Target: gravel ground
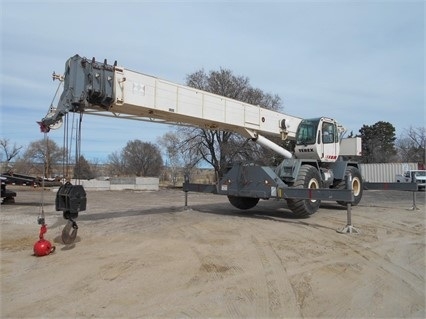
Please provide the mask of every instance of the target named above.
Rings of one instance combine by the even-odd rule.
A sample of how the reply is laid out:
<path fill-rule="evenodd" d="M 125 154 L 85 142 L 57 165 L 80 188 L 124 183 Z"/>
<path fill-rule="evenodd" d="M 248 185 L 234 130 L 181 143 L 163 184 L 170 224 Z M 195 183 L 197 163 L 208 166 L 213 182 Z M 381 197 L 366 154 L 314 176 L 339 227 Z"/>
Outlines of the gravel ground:
<path fill-rule="evenodd" d="M 44 191 L 46 222 L 49 230 L 44 236 L 56 246 L 56 251 L 47 257 L 34 257 L 32 249 L 38 238 L 37 216 L 40 212 L 41 191 L 29 188 L 14 188 L 18 193 L 15 204 L 1 206 L 1 318 L 203 318 L 284 318 L 336 317 L 381 318 L 425 318 L 425 192 L 416 193 L 418 210 L 412 211 L 412 193 L 395 191 L 366 191 L 360 205 L 352 209 L 352 222 L 360 234 L 341 234 L 337 231 L 346 227 L 346 209 L 333 203 L 324 203 L 316 214 L 306 219 L 294 219 L 283 201 L 260 201 L 256 207 L 246 212 L 239 211 L 229 204 L 226 197 L 207 194 L 189 193 L 189 208 L 184 210 L 184 192 L 165 188 L 157 192 L 116 191 L 88 192 L 87 210 L 81 213 L 77 220 L 79 227 L 76 243 L 64 246 L 60 238 L 65 223 L 60 212 L 54 212 L 55 192 Z"/>

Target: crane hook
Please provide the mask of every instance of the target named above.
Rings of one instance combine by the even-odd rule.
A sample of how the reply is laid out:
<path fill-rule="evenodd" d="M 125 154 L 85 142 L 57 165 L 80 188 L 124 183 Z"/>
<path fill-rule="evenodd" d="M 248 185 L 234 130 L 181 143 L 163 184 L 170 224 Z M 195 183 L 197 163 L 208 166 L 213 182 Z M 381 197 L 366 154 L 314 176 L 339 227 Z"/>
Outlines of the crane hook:
<path fill-rule="evenodd" d="M 67 223 L 63 229 L 62 231 L 62 235 L 61 237 L 64 244 L 72 244 L 75 240 L 77 235 L 78 227 L 76 222 L 70 218 L 69 218 Z"/>

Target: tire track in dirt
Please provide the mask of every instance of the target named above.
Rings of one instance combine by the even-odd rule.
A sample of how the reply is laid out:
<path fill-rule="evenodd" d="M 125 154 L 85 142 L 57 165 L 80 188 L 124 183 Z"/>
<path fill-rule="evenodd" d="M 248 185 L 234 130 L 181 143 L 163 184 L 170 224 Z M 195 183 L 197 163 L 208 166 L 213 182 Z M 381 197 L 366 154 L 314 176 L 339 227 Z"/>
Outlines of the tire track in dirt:
<path fill-rule="evenodd" d="M 368 215 L 357 215 L 355 210 L 355 213 L 352 213 L 352 220 L 353 224 L 356 228 L 363 227 L 359 229 L 363 235 L 368 234 L 376 232 L 375 231 L 387 234 L 391 234 L 398 232 L 404 235 L 404 236 L 408 233 L 414 235 L 418 235 L 424 228 L 424 222 L 412 221 L 406 221 L 403 223 L 399 222 L 395 222 L 388 218 L 387 218 L 380 224 L 377 223 L 377 216 L 373 217 L 369 217 Z M 343 223 L 346 222 L 345 217 L 327 216 L 327 220 L 334 223 L 338 224 L 342 224 L 343 229 Z"/>
<path fill-rule="evenodd" d="M 268 298 L 268 317 L 300 317 L 301 315 L 294 291 L 285 268 L 281 260 L 271 246 L 269 242 L 262 238 L 261 239 L 258 233 L 255 235 L 251 235 L 251 241 L 255 248 L 264 273 L 266 287 Z"/>
<path fill-rule="evenodd" d="M 362 233 L 361 235 L 345 236 L 330 232 L 321 231 L 318 237 L 322 238 L 324 244 L 331 243 L 335 247 L 333 251 L 329 251 L 324 255 L 311 258 L 303 265 L 293 269 L 289 272 L 293 285 L 298 285 L 298 290 L 304 290 L 303 293 L 308 293 L 314 289 L 312 298 L 322 298 L 318 293 L 318 282 L 325 283 L 327 279 L 335 281 L 334 286 L 338 281 L 346 286 L 339 297 L 342 301 L 334 305 L 334 313 L 343 316 L 348 314 L 345 304 L 365 304 L 367 309 L 379 309 L 382 305 L 394 299 L 395 309 L 387 311 L 390 315 L 395 310 L 394 316 L 404 316 L 404 309 L 399 309 L 398 304 L 403 303 L 399 294 L 404 294 L 404 298 L 409 300 L 416 311 L 420 311 L 424 305 L 421 301 L 424 294 L 424 276 L 419 269 L 424 269 L 424 243 L 418 243 L 418 237 L 408 238 L 406 234 L 403 241 L 394 239 L 390 242 L 386 241 L 386 235 L 380 240 L 378 236 Z M 410 251 L 408 258 L 413 251 L 413 247 L 417 247 L 420 256 L 416 257 L 409 263 L 397 263 L 401 256 L 392 257 L 392 252 L 395 247 L 398 252 Z M 317 278 L 315 288 L 309 287 L 309 283 L 312 279 L 312 275 Z M 399 233 L 399 226 L 392 225 L 391 234 Z M 313 311 L 311 307 L 305 310 L 302 304 L 302 309 L 306 315 Z M 407 233 L 419 236 L 419 232 L 412 234 L 409 230 Z M 374 313 L 362 313 L 366 316 L 370 316 Z M 330 313 L 326 312 L 321 315 L 326 316 Z M 330 296 L 335 294 L 330 290 Z M 319 314 L 320 308 L 315 312 Z M 382 231 L 387 228 L 383 226 Z M 330 286 L 334 285 L 331 281 Z M 352 293 L 348 294 L 349 289 Z M 399 292 L 395 291 L 395 287 Z"/>
<path fill-rule="evenodd" d="M 281 241 L 279 232 L 264 233 L 259 228 L 267 230 L 270 226 L 261 224 L 256 224 L 257 233 L 262 233 L 268 238 L 273 250 L 278 249 L 277 254 L 284 257 L 283 263 L 288 263 L 287 275 L 291 284 L 294 289 L 301 313 L 305 316 L 319 315 L 328 316 L 332 313 L 346 316 L 352 312 L 344 304 L 365 304 L 367 309 L 374 309 L 383 313 L 392 313 L 381 309 L 381 305 L 386 304 L 390 298 L 397 298 L 398 293 L 394 292 L 390 294 L 382 291 L 391 291 L 398 287 L 398 291 L 403 291 L 408 295 L 404 299 L 413 298 L 412 303 L 415 310 L 401 310 L 399 314 L 412 313 L 423 307 L 420 300 L 424 292 L 424 276 L 420 274 L 425 265 L 420 259 L 425 254 L 420 251 L 426 245 L 418 242 L 424 232 L 423 222 L 419 223 L 418 219 L 408 219 L 407 225 L 390 221 L 389 232 L 385 224 L 381 224 L 380 231 L 384 233 L 383 238 L 371 229 L 358 235 L 345 235 L 337 234 L 333 226 L 340 218 L 333 215 L 325 215 L 319 220 L 316 216 L 306 221 L 298 222 L 288 221 L 292 225 L 299 224 L 303 231 L 292 234 L 287 232 L 286 236 L 290 241 Z M 331 289 L 327 292 L 318 291 L 318 286 L 327 285 L 327 280 L 331 280 L 329 286 L 338 289 L 337 282 L 346 286 L 340 295 Z M 320 306 L 313 308 L 311 304 L 328 302 L 327 297 L 333 300 L 334 313 L 324 307 Z M 395 310 L 405 302 L 395 299 Z M 419 251 L 420 257 L 412 257 L 413 248 Z M 408 263 L 401 262 L 405 255 L 413 261 Z M 369 316 L 375 312 L 367 313 L 360 309 L 359 313 Z M 395 235 L 400 235 L 403 240 L 395 239 Z M 392 238 L 393 243 L 388 241 L 387 237 Z M 404 234 L 404 226 L 408 229 Z M 393 255 L 394 248 L 397 255 Z M 354 294 L 347 293 L 352 290 Z M 364 218 L 362 214 L 360 221 Z M 410 227 L 414 225 L 414 230 Z M 316 248 L 317 252 L 312 250 Z"/>
<path fill-rule="evenodd" d="M 204 289 L 208 287 L 211 291 L 219 291 L 219 294 L 214 297 L 213 303 L 217 304 L 219 308 L 223 308 L 224 314 L 220 313 L 220 317 L 233 318 L 240 318 L 248 316 L 240 307 L 244 305 L 244 300 L 235 299 L 235 290 L 234 277 L 238 278 L 245 270 L 239 265 L 234 264 L 233 260 L 227 259 L 225 254 L 221 254 L 217 251 L 216 246 L 220 247 L 227 243 L 221 237 L 219 233 L 215 232 L 201 224 L 196 222 L 179 227 L 178 232 L 193 243 L 191 246 L 193 252 L 197 257 L 200 266 L 197 273 L 193 275 L 187 286 L 194 289 Z M 184 312 L 185 314 L 192 313 L 199 313 L 205 310 L 198 308 L 204 305 L 200 304 L 197 309 L 193 308 Z M 199 247 L 200 243 L 203 247 L 202 251 Z M 208 304 L 203 306 L 207 308 Z"/>
<path fill-rule="evenodd" d="M 358 235 L 341 235 L 334 231 L 345 226 L 346 212 L 333 207 L 323 209 L 308 219 L 298 220 L 290 218 L 286 209 L 282 216 L 277 203 L 261 202 L 260 209 L 246 215 L 221 202 L 217 204 L 217 196 L 194 198 L 199 204 L 199 211 L 181 211 L 177 206 L 182 193 L 159 192 L 144 196 L 132 193 L 93 193 L 88 216 L 81 214 L 79 234 L 80 240 L 73 249 L 64 250 L 56 240 L 57 251 L 49 257 L 35 258 L 31 256 L 32 245 L 37 238 L 38 226 L 22 225 L 18 218 L 27 216 L 28 207 L 2 211 L 6 217 L 3 221 L 2 246 L 2 311 L 3 317 L 42 317 L 47 314 L 51 317 L 134 317 L 163 318 L 178 317 L 209 318 L 330 317 L 385 317 L 425 318 L 424 285 L 424 212 L 407 212 L 401 208 L 384 208 L 356 207 L 353 211 L 353 223 L 362 233 Z M 64 220 L 51 227 L 49 221 L 61 218 L 52 212 L 48 212 L 49 227 L 48 240 L 60 235 Z M 28 246 L 29 250 L 25 251 L 15 244 Z M 371 198 L 372 203 L 381 202 L 380 198 Z M 40 194 L 35 194 L 31 202 L 36 202 Z"/>
<path fill-rule="evenodd" d="M 195 244 L 191 247 L 200 264 L 199 272 L 193 276 L 188 285 L 192 287 L 203 282 L 208 282 L 218 288 L 226 286 L 221 302 L 226 310 L 225 318 L 238 318 L 251 316 L 256 317 L 284 317 L 299 317 L 300 313 L 292 286 L 288 280 L 288 276 L 280 258 L 273 249 L 268 241 L 261 237 L 253 226 L 250 219 L 242 220 L 233 216 L 224 224 L 223 215 L 217 225 L 223 228 L 220 232 L 211 224 L 193 224 L 180 228 L 179 232 Z M 220 247 L 232 243 L 232 237 L 235 237 L 235 243 L 244 242 L 244 249 L 248 249 L 251 253 L 247 254 L 247 259 L 236 259 L 229 255 L 232 251 L 221 251 Z M 246 281 L 243 289 L 239 283 L 242 280 Z M 225 244 L 221 238 L 221 234 L 228 240 Z M 230 239 L 229 228 L 234 229 Z M 247 288 L 247 278 L 251 283 Z M 235 234 L 234 228 L 239 229 Z M 202 243 L 203 249 L 198 245 Z M 251 308 L 251 312 L 246 311 Z"/>
<path fill-rule="evenodd" d="M 355 235 L 352 240 L 348 241 L 348 237 L 343 235 L 343 237 L 335 233 L 322 232 L 321 237 L 326 239 L 335 245 L 335 251 L 331 253 L 311 259 L 309 263 L 300 267 L 290 275 L 294 275 L 298 273 L 309 272 L 313 271 L 319 267 L 330 266 L 348 259 L 348 253 L 356 253 L 353 258 L 354 263 L 363 263 L 368 262 L 369 264 L 374 263 L 376 267 L 380 268 L 398 278 L 404 278 L 413 288 L 419 280 L 425 280 L 423 278 L 409 270 L 396 264 L 389 258 L 382 258 L 383 251 L 379 252 L 375 251 L 379 246 L 381 250 L 387 246 L 380 240 L 371 241 L 371 234 L 362 234 L 359 236 Z M 402 232 L 405 229 L 393 226 L 390 231 L 394 232 L 397 230 Z M 376 227 L 382 231 L 389 229 L 385 226 L 378 226 Z M 407 229 L 406 232 L 417 236 L 419 232 L 414 232 Z M 379 264 L 375 260 L 382 260 Z M 415 242 L 411 243 L 407 242 L 407 244 L 414 244 Z M 357 260 L 356 256 L 362 258 Z M 312 227 L 318 229 L 318 228 L 314 226 Z"/>
<path fill-rule="evenodd" d="M 414 273 L 413 271 L 394 262 L 388 254 L 392 252 L 396 246 L 402 245 L 421 246 L 418 250 L 420 254 L 419 258 L 424 257 L 425 240 L 418 242 L 419 235 L 424 235 L 424 221 L 421 222 L 408 220 L 403 222 L 398 222 L 390 220 L 386 220 L 382 225 L 375 224 L 371 222 L 365 223 L 365 220 L 372 220 L 368 217 L 362 215 L 361 222 L 367 224 L 362 227 L 366 230 L 359 236 L 355 236 L 352 241 L 347 241 L 345 237 L 336 241 L 341 246 L 348 247 L 345 250 L 354 252 L 369 263 L 374 263 L 376 267 L 380 268 L 389 273 L 407 282 L 410 286 L 414 288 L 419 280 L 424 281 L 424 275 Z M 404 241 L 402 242 L 398 239 L 394 239 L 390 241 L 386 240 L 391 235 L 396 236 L 404 236 Z M 330 233 L 324 235 L 332 240 Z M 413 237 L 410 240 L 407 236 L 407 234 Z M 381 258 L 384 253 L 385 250 L 385 258 Z M 382 260 L 379 264 L 375 260 Z M 399 251 L 404 251 L 404 249 L 399 249 Z"/>

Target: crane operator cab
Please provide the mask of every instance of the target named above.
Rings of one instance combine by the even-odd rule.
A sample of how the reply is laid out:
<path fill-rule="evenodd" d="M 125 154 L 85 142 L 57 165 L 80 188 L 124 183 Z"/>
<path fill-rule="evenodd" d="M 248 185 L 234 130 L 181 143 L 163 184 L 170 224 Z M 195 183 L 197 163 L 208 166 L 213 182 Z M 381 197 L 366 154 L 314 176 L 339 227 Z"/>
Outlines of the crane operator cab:
<path fill-rule="evenodd" d="M 303 119 L 297 128 L 296 137 L 296 144 L 295 151 L 296 157 L 301 158 L 318 160 L 322 162 L 335 162 L 338 158 L 340 147 L 338 126 L 335 120 L 323 117 L 319 118 L 311 119 Z"/>

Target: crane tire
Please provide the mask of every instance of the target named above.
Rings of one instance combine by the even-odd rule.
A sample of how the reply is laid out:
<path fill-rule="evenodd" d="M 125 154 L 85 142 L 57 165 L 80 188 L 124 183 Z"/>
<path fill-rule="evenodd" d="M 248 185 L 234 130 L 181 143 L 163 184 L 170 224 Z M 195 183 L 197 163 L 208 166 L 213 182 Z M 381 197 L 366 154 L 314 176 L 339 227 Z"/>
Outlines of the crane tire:
<path fill-rule="evenodd" d="M 228 195 L 228 199 L 231 204 L 235 207 L 242 210 L 246 210 L 255 207 L 259 201 L 259 198 L 245 197 L 234 196 Z"/>
<path fill-rule="evenodd" d="M 292 187 L 301 188 L 320 188 L 321 182 L 321 178 L 318 170 L 313 166 L 305 164 L 301 166 L 298 174 L 297 178 Z M 308 217 L 316 212 L 319 208 L 321 202 L 320 200 L 300 199 L 287 199 L 287 203 L 288 207 L 292 212 L 294 216 L 300 218 L 304 218 Z"/>
<path fill-rule="evenodd" d="M 362 176 L 358 168 L 354 166 L 348 166 L 345 172 L 345 176 L 349 174 L 349 172 L 352 176 L 352 187 L 354 194 L 354 201 L 350 203 L 352 206 L 356 206 L 361 200 L 363 193 L 363 181 Z M 336 188 L 340 189 L 344 189 L 346 186 L 346 182 L 347 181 L 344 180 L 340 181 Z M 338 201 L 336 202 L 340 205 L 346 206 L 347 202 L 342 201 Z"/>

